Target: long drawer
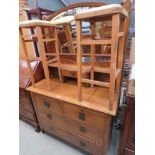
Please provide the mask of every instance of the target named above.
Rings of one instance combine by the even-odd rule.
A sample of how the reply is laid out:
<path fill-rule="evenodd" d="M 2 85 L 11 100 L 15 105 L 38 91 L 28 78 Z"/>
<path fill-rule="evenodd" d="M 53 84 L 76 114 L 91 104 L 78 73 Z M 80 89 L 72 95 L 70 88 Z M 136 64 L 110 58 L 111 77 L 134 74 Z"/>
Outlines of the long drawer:
<path fill-rule="evenodd" d="M 62 127 L 70 131 L 76 132 L 76 133 L 81 135 L 87 138 L 91 139 L 97 143 L 103 144 L 104 132 L 104 131 L 102 128 L 98 128 L 91 125 L 87 123 L 82 123 L 76 120 L 74 120 L 70 118 L 65 116 L 65 115 L 54 112 L 46 112 L 48 113 L 39 112 L 39 115 L 40 119 L 49 121 L 50 122 L 53 124 L 57 124 L 57 125 Z"/>
<path fill-rule="evenodd" d="M 60 137 L 60 138 L 65 140 L 65 141 L 69 142 L 86 151 L 93 153 L 95 155 L 103 155 L 104 153 L 104 149 L 102 145 L 97 144 L 86 138 L 84 138 L 81 136 L 79 136 L 79 135 L 72 132 L 70 132 L 62 128 L 60 128 L 43 120 L 42 122 L 45 122 L 42 125 L 42 127 L 44 130 L 45 131 L 56 136 Z"/>
<path fill-rule="evenodd" d="M 101 128 L 104 128 L 104 121 L 106 117 L 106 114 L 105 114 L 88 109 L 80 106 L 74 105 L 70 103 L 59 100 L 52 98 L 47 97 L 42 95 L 35 95 L 37 94 L 33 95 L 33 96 L 35 100 L 34 101 L 37 106 L 37 109 L 40 111 L 55 111 L 60 113 L 64 113 L 67 117 L 72 118 L 76 120 L 83 122 L 81 123 L 85 123 L 85 122 Z"/>

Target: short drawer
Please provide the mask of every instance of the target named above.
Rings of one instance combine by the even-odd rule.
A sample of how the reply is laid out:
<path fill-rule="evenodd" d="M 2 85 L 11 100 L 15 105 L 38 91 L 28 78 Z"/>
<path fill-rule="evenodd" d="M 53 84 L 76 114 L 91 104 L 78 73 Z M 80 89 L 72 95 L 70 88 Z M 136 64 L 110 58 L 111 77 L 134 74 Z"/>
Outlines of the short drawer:
<path fill-rule="evenodd" d="M 42 95 L 34 94 L 32 95 L 34 104 L 37 106 L 37 110 L 40 112 L 51 111 L 61 112 L 62 110 L 62 105 L 59 101 L 59 100 L 52 98 L 47 97 Z"/>
<path fill-rule="evenodd" d="M 25 103 L 29 103 L 30 101 L 27 96 L 26 96 L 19 94 L 19 102 L 20 104 Z"/>
<path fill-rule="evenodd" d="M 52 124 L 53 124 L 53 123 L 66 129 L 70 131 L 75 132 L 78 134 L 90 139 L 96 142 L 97 143 L 103 144 L 104 134 L 104 130 L 102 128 L 98 128 L 91 125 L 87 123 L 82 123 L 76 120 L 74 120 L 70 118 L 60 114 L 53 112 L 51 113 L 39 113 L 39 115 L 40 119 L 45 120 Z"/>
<path fill-rule="evenodd" d="M 28 111 L 27 111 L 24 109 L 20 108 L 19 110 L 19 114 L 22 115 L 22 116 L 34 121 L 36 121 L 36 119 L 34 115 L 34 113 L 32 113 Z"/>
<path fill-rule="evenodd" d="M 71 104 L 68 103 L 64 104 L 64 111 L 65 115 L 67 115 L 69 117 L 79 121 L 89 123 L 98 127 L 103 128 L 104 128 L 104 120 L 106 116 L 105 114 L 98 112 L 88 109 L 78 106 Z"/>
<path fill-rule="evenodd" d="M 20 107 L 18 108 L 23 109 L 32 113 L 34 113 L 34 111 L 32 107 L 32 105 L 25 103 L 23 103 L 18 106 Z"/>
<path fill-rule="evenodd" d="M 46 123 L 44 123 L 43 128 L 45 132 L 52 134 L 60 138 L 65 140 L 66 141 L 71 143 L 72 144 L 73 144 L 78 147 L 86 151 L 94 154 L 95 155 L 103 155 L 104 153 L 104 149 L 102 145 L 97 144 L 90 140 L 79 135 L 72 132 L 70 132 L 62 128 Z"/>

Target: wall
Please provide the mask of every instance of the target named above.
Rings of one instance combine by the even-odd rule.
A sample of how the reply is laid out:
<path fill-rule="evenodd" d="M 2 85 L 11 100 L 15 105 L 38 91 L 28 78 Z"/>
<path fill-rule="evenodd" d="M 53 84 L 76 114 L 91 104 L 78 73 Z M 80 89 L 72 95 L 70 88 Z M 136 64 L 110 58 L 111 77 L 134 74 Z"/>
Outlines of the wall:
<path fill-rule="evenodd" d="M 61 9 L 63 7 L 64 7 L 63 3 L 61 1 L 57 0 L 37 0 L 38 6 L 39 7 L 51 10 L 53 10 L 53 11 Z M 29 5 L 32 7 L 33 7 L 33 0 L 28 0 Z"/>
<path fill-rule="evenodd" d="M 38 6 L 39 7 L 55 11 L 56 10 L 58 10 L 62 8 L 63 6 L 64 8 L 64 4 L 60 1 L 62 0 L 37 0 Z M 69 5 L 71 4 L 81 2 L 89 2 L 87 1 L 94 2 L 104 2 L 108 4 L 114 4 L 112 3 L 119 4 L 124 0 L 63 0 L 66 1 Z M 130 28 L 133 29 L 135 25 L 135 12 L 133 9 L 131 16 Z M 28 0 L 29 5 L 32 7 L 33 7 L 33 0 Z M 134 2 L 135 2 L 135 0 L 131 0 Z"/>

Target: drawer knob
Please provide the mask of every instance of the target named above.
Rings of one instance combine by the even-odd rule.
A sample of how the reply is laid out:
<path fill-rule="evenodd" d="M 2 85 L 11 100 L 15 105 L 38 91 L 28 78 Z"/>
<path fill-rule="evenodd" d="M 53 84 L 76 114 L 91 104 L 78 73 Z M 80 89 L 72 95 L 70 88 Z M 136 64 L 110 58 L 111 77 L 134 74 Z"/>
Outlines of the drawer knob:
<path fill-rule="evenodd" d="M 83 121 L 85 120 L 85 114 L 82 112 L 80 112 L 79 115 L 79 119 Z"/>
<path fill-rule="evenodd" d="M 47 118 L 50 119 L 52 119 L 52 115 L 51 114 L 47 114 Z"/>
<path fill-rule="evenodd" d="M 48 108 L 50 107 L 50 104 L 46 101 L 44 101 L 44 106 Z"/>
<path fill-rule="evenodd" d="M 86 143 L 84 141 L 80 141 L 80 145 L 84 147 L 86 147 Z"/>
<path fill-rule="evenodd" d="M 80 131 L 84 133 L 86 132 L 86 128 L 84 126 L 80 126 Z"/>

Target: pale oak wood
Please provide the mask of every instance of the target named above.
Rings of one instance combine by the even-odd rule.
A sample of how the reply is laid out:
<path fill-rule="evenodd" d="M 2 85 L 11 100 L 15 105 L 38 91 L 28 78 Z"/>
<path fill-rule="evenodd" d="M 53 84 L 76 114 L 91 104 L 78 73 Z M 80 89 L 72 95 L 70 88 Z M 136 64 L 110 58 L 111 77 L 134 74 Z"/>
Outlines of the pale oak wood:
<path fill-rule="evenodd" d="M 81 59 L 82 57 L 82 53 L 81 49 L 82 51 L 81 44 L 81 21 L 80 20 L 76 20 L 75 23 L 76 23 L 76 27 L 77 39 L 78 44 L 77 45 L 77 59 L 78 73 L 78 100 L 81 101 L 82 99 L 82 85 L 81 81 L 82 75 L 82 66 Z"/>
<path fill-rule="evenodd" d="M 29 57 L 28 53 L 27 48 L 24 41 L 22 37 L 23 33 L 21 28 L 19 28 L 19 30 L 20 34 L 19 34 L 21 46 L 23 53 L 25 59 L 27 64 L 30 76 L 32 83 L 33 86 L 35 86 L 35 81 L 33 76 L 33 72 L 29 61 Z"/>
<path fill-rule="evenodd" d="M 110 71 L 110 85 L 109 100 L 109 109 L 112 109 L 113 107 L 113 103 L 115 92 L 115 82 L 116 66 L 117 56 L 118 40 L 119 25 L 120 23 L 120 15 L 118 14 L 114 14 L 112 17 L 112 39 L 111 52 L 111 56 Z"/>
<path fill-rule="evenodd" d="M 93 80 L 94 80 L 94 71 L 95 59 L 94 61 L 95 57 L 94 55 L 95 51 L 95 45 L 93 44 L 91 44 L 91 52 L 90 50 L 91 54 L 91 68 L 92 66 L 91 70 L 90 79 Z M 90 24 L 91 24 L 91 35 L 93 35 L 94 37 L 95 33 L 95 22 L 93 19 Z M 91 87 L 93 87 L 93 83 L 91 83 Z M 94 39 L 93 37 L 92 39 Z"/>
<path fill-rule="evenodd" d="M 46 58 L 46 53 L 45 55 L 46 52 L 44 46 L 42 34 L 42 30 L 40 26 L 36 26 L 36 32 L 38 40 L 39 50 L 40 48 L 40 54 L 42 58 L 42 62 L 45 76 L 46 80 L 48 84 L 48 88 L 50 89 L 50 77 L 48 68 L 48 64 Z"/>

